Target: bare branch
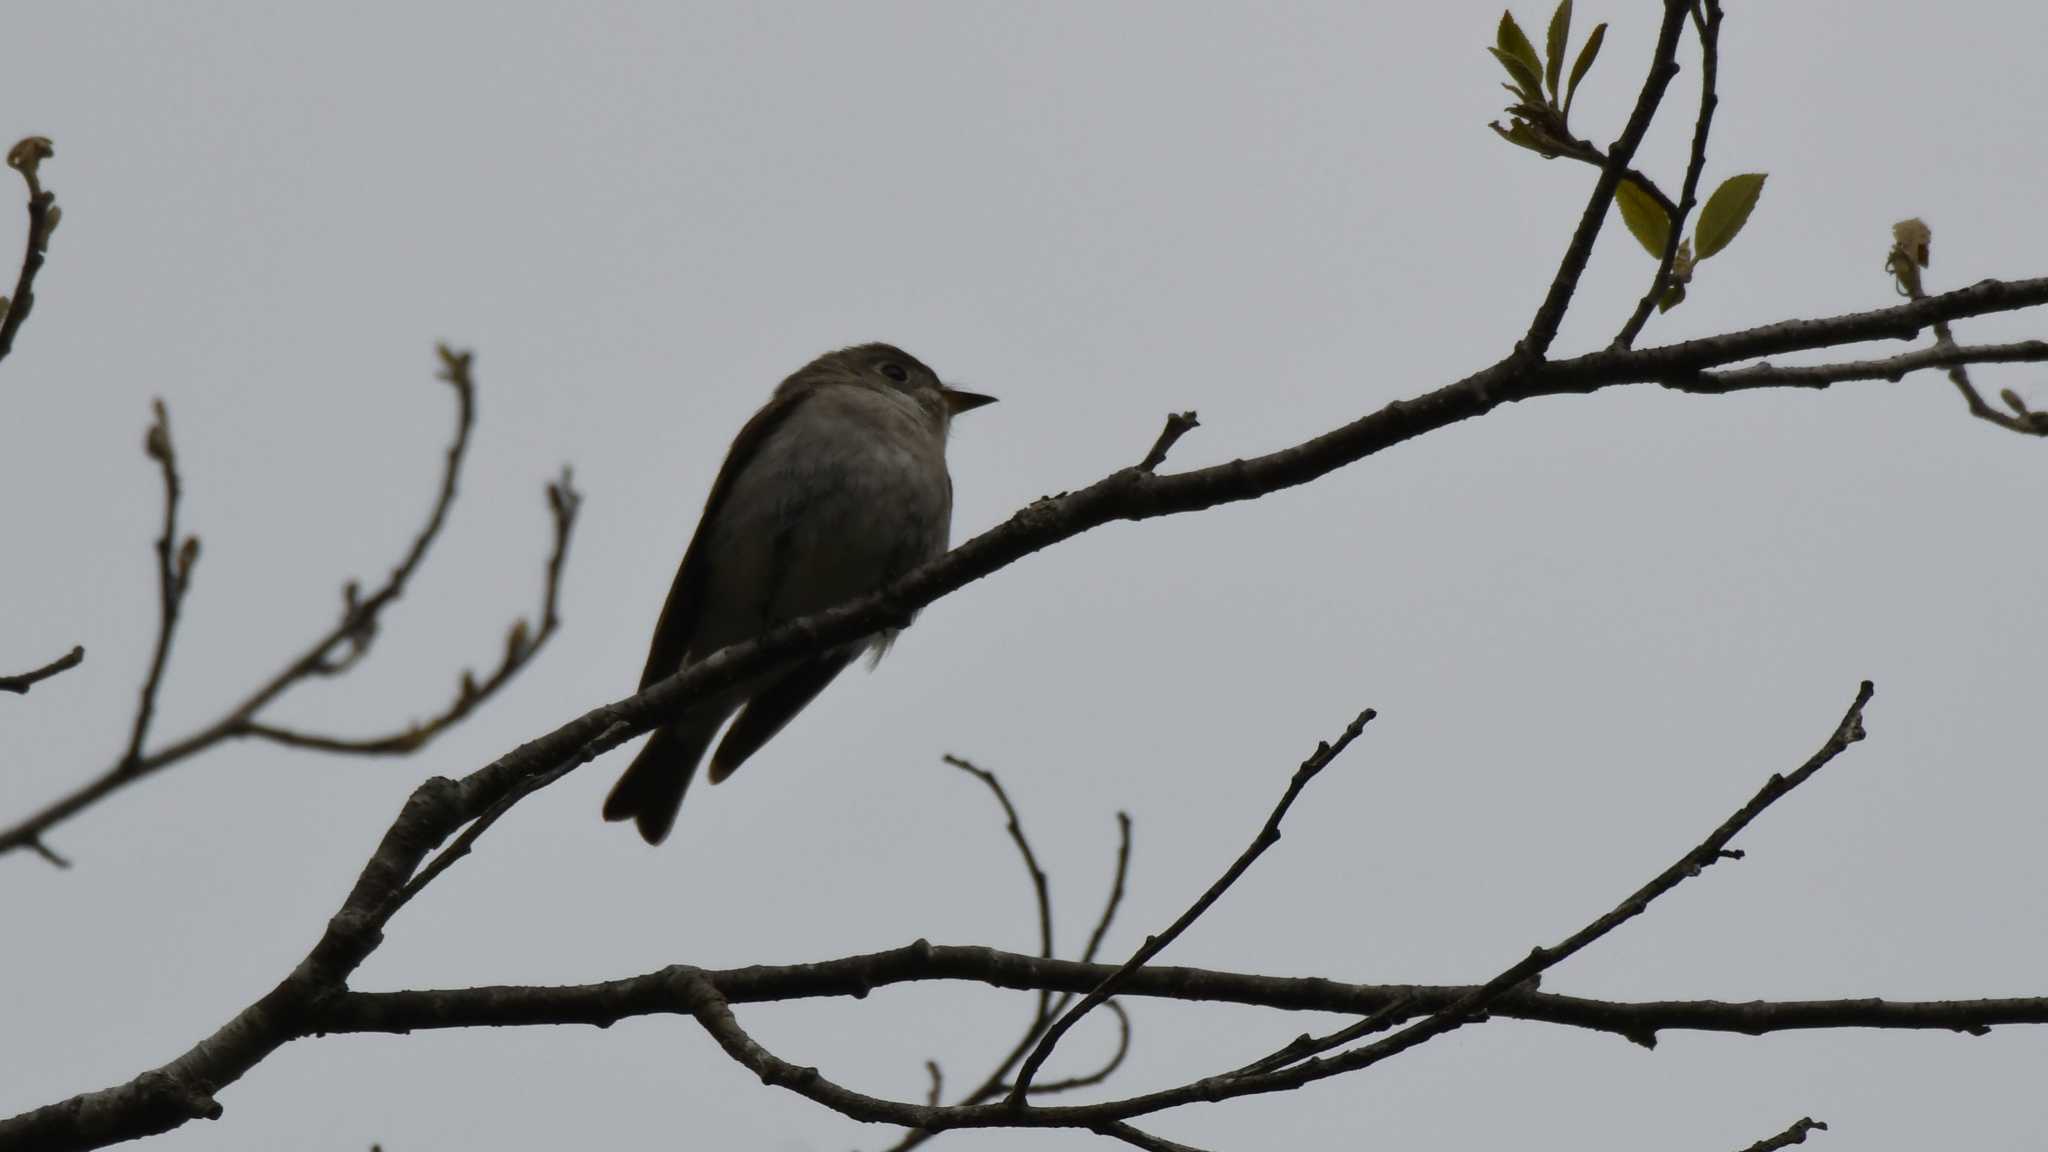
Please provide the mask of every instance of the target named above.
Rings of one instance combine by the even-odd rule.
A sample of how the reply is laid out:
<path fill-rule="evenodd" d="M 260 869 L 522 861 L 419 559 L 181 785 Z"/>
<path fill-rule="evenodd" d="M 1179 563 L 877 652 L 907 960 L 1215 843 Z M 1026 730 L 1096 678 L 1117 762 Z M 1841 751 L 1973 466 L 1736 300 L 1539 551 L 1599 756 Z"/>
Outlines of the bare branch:
<path fill-rule="evenodd" d="M 1682 244 L 1681 234 L 1687 218 L 1695 207 L 1698 185 L 1703 171 L 1712 120 L 1717 105 L 1718 39 L 1723 14 L 1718 0 L 1705 0 L 1703 18 L 1695 8 L 1694 18 L 1702 53 L 1701 95 L 1690 154 L 1679 201 L 1674 210 L 1667 210 L 1668 228 L 1663 252 L 1649 285 L 1636 308 L 1613 341 L 1614 348 L 1631 348 L 1655 307 L 1674 289 L 1681 292 L 1690 275 L 1690 258 L 1674 277 Z"/>
<path fill-rule="evenodd" d="M 27 694 L 34 685 L 79 665 L 83 660 L 86 650 L 81 646 L 76 646 L 68 652 L 44 665 L 19 674 L 0 676 L 0 691 L 21 695 Z"/>
<path fill-rule="evenodd" d="M 1120 968 L 1056 1021 L 1024 1062 L 1007 1101 L 1013 1107 L 1023 1106 L 1032 1079 L 1062 1037 L 1083 1015 L 1113 996 L 1136 969 L 1164 950 L 1216 902 L 1280 836 L 1280 825 L 1289 809 L 1310 781 L 1339 756 L 1360 734 L 1376 714 L 1368 708 L 1356 716 L 1334 743 L 1324 742 L 1297 768 L 1282 796 L 1252 843 L 1208 889 L 1164 931 L 1149 938 Z"/>
<path fill-rule="evenodd" d="M 1414 1000 L 1404 997 L 1397 997 L 1378 1010 L 1346 1027 L 1320 1037 L 1305 1032 L 1283 1047 L 1228 1074 L 1233 1077 L 1251 1076 L 1277 1070 L 1307 1058 L 1345 1046 L 1353 1041 L 1386 1029 L 1414 1014 Z"/>
<path fill-rule="evenodd" d="M 1038 920 L 1041 957 L 1051 958 L 1055 952 L 1048 878 L 1022 828 L 1020 818 L 1007 792 L 993 772 L 981 768 L 966 759 L 950 754 L 942 756 L 943 762 L 980 780 L 993 794 L 1006 817 L 1006 829 L 1021 858 L 1033 887 Z M 1048 991 L 1041 999 L 1041 1014 L 1052 996 Z"/>
<path fill-rule="evenodd" d="M 243 724 L 233 735 L 259 738 L 290 747 L 333 753 L 378 756 L 411 754 L 471 714 L 517 674 L 537 655 L 559 627 L 558 603 L 562 571 L 581 496 L 573 486 L 571 474 L 565 469 L 561 477 L 546 487 L 553 525 L 553 544 L 545 570 L 539 629 L 531 629 L 524 617 L 515 621 L 508 631 L 499 664 L 479 683 L 468 670 L 460 676 L 456 698 L 441 712 L 426 721 L 417 722 L 400 731 L 374 737 L 341 737 L 312 733 L 254 721 Z"/>
<path fill-rule="evenodd" d="M 692 700 L 781 661 L 861 638 L 904 619 L 907 613 L 1041 549 L 1115 520 L 1172 515 L 1256 497 L 1305 483 L 1406 440 L 1486 413 L 1503 403 L 1544 395 L 1585 393 L 1628 382 L 1671 382 L 1737 361 L 1876 339 L 1909 337 L 1935 320 L 2018 310 L 2048 302 L 2048 279 L 1991 281 L 1890 308 L 1813 320 L 1794 320 L 1650 349 L 1602 352 L 1538 365 L 1516 355 L 1414 399 L 1399 401 L 1303 443 L 1261 456 L 1166 476 L 1122 469 L 1086 488 L 1042 500 L 880 591 L 780 626 L 755 639 L 730 646 L 634 695 L 593 709 L 456 781 L 430 780 L 415 791 L 314 952 L 286 982 L 156 1075 L 200 1076 L 216 1085 L 231 1082 L 289 1035 L 311 997 L 331 995 L 376 944 L 362 928 L 368 913 L 406 882 L 427 852 L 531 776 L 547 775 L 601 737 L 606 749 L 681 713 Z M 42 1147 L 86 1147 L 176 1127 L 195 1113 L 165 1106 L 146 1086 L 159 1080 L 148 1074 L 131 1082 L 0 1122 L 0 1147 L 17 1135 Z M 1023 1112 L 1029 1123 L 1070 1124 L 1071 1110 L 1036 1108 Z M 944 1127 L 987 1122 L 971 1109 L 944 1111 Z M 882 1119 L 906 1127 L 927 1127 L 934 1113 L 921 1109 L 914 1119 L 898 1112 Z M 82 1108 L 102 1117 L 88 1138 L 77 1122 Z M 1140 1099 L 1123 1105 L 1144 1110 L 1173 1106 L 1171 1099 Z M 1095 1112 L 1086 1123 L 1126 1118 Z M 33 836 L 16 828 L 15 848 Z"/>
<path fill-rule="evenodd" d="M 1895 383 L 1914 371 L 1968 364 L 2034 362 L 2048 361 L 2048 341 L 2031 340 L 2004 344 L 1974 345 L 1940 344 L 1891 357 L 1806 366 L 1777 366 L 1764 362 L 1739 368 L 1705 372 L 1689 379 L 1668 381 L 1667 386 L 1676 390 L 1706 394 L 1719 394 L 1755 388 L 1809 387 L 1824 388 L 1835 383 L 1859 380 L 1883 380 Z"/>
<path fill-rule="evenodd" d="M 1055 1016 L 1073 999 L 1074 991 L 1042 988 L 1031 1020 L 1021 1037 L 976 1088 L 964 1095 L 956 1104 L 976 1104 L 999 1097 L 1011 1088 L 1007 1078 L 1042 1035 Z M 1040 959 L 1050 960 L 1054 955 L 1048 882 L 1022 829 L 1021 821 L 1004 788 L 993 774 L 951 754 L 943 760 L 979 778 L 991 789 L 1006 814 L 1009 832 L 1032 879 L 1040 926 Z M 1118 812 L 1119 847 L 1109 896 L 1080 961 L 1091 964 L 1122 900 L 1131 847 L 1131 821 L 1127 813 Z M 1130 1048 L 1129 1015 L 1112 1001 L 1108 1006 L 1118 1017 L 1119 1045 L 1107 1062 L 1093 1073 L 1030 1087 L 1033 1095 L 1049 1094 L 1103 1082 L 1122 1064 Z M 933 1133 L 910 1130 L 886 1152 L 907 1152 L 929 1140 Z M 936 1062 L 926 1061 L 936 1088 L 928 1102 L 936 1106 L 942 1100 L 936 1093 L 939 1073 Z M 1056 1003 L 1051 999 L 1054 991 L 1060 992 Z"/>
<path fill-rule="evenodd" d="M 1521 988 L 1495 999 L 1488 1015 L 1604 1033 L 1648 1046 L 1664 1031 L 1757 1035 L 1824 1030 L 1936 1031 L 1984 1035 L 1997 1026 L 2048 1024 L 2048 997 L 1923 1001 L 1864 998 L 1808 1001 L 1611 1001 Z M 402 1033 L 443 1028 L 560 1025 L 608 1026 L 624 1018 L 684 1012 L 665 970 L 602 983 L 551 987 L 510 986 L 343 993 L 324 1006 L 316 1023 L 318 1032 Z M 1117 969 L 1115 965 L 1043 958 L 981 947 L 918 943 L 880 952 L 796 965 L 760 965 L 703 973 L 732 1004 L 866 996 L 877 988 L 915 982 L 969 982 L 1021 991 L 1051 989 L 1079 994 L 1097 986 Z M 1371 985 L 1308 977 L 1286 977 L 1150 964 L 1134 972 L 1119 997 L 1231 1004 L 1279 1010 L 1370 1016 L 1383 1013 L 1396 1022 L 1440 1011 L 1476 992 L 1478 985 Z"/>
<path fill-rule="evenodd" d="M 1963 397 L 1970 415 L 2023 435 L 2048 437 L 2048 411 L 2034 411 L 2015 393 L 2009 390 L 2002 393 L 2002 398 L 2013 411 L 2011 416 L 1987 404 L 1969 378 L 1966 364 L 1979 361 L 1963 357 L 1945 318 L 1933 320 L 1935 338 L 1934 351 L 1949 353 L 1953 358 L 1946 361 L 1949 379 Z M 1914 218 L 1894 225 L 1894 242 L 1885 267 L 1893 274 L 1900 292 L 1917 303 L 1928 299 L 1922 285 L 1921 271 L 1928 263 L 1932 233 L 1922 221 Z"/>
<path fill-rule="evenodd" d="M 144 447 L 162 473 L 165 492 L 163 531 L 156 543 L 160 627 L 127 747 L 115 763 L 93 779 L 0 832 L 0 856 L 19 848 L 48 853 L 42 842 L 49 829 L 108 795 L 228 739 L 249 737 L 329 752 L 393 755 L 414 751 L 471 713 L 523 669 L 559 627 L 558 602 L 561 576 L 580 499 L 566 472 L 547 489 L 555 536 L 546 568 L 539 628 L 533 629 L 522 619 L 510 629 L 499 665 L 481 685 L 465 675 L 455 703 L 431 720 L 391 736 L 356 740 L 303 733 L 262 722 L 259 715 L 288 690 L 306 680 L 344 673 L 366 654 L 378 630 L 382 612 L 401 596 L 445 522 L 474 423 L 474 386 L 469 355 L 441 347 L 442 379 L 450 385 L 457 399 L 457 421 L 436 496 L 427 520 L 385 582 L 365 597 L 353 581 L 344 588 L 342 618 L 220 719 L 153 751 L 146 747 L 171 644 L 198 550 L 197 538 L 177 534 L 181 479 L 163 405 L 160 401 Z"/>
<path fill-rule="evenodd" d="M 1556 337 L 1623 174 L 1643 140 L 1671 79 L 1679 71 L 1675 56 L 1682 27 L 1692 0 L 1664 0 L 1664 15 L 1649 70 L 1621 136 L 1606 153 L 1601 172 L 1556 273 L 1522 341 L 1517 345 L 1516 356 L 1530 364 L 1542 361 Z"/>
<path fill-rule="evenodd" d="M 50 236 L 61 216 L 53 194 L 42 187 L 39 176 L 40 163 L 54 156 L 54 149 L 48 137 L 30 136 L 19 141 L 8 152 L 7 163 L 21 173 L 29 192 L 27 205 L 28 227 L 23 256 L 12 298 L 0 297 L 0 359 L 4 359 L 11 351 L 16 334 L 35 303 L 34 282 L 44 263 Z"/>
<path fill-rule="evenodd" d="M 1614 908 L 1555 946 L 1537 949 L 1459 1001 L 1380 1041 L 1330 1057 L 1312 1058 L 1284 1069 L 1231 1077 L 1222 1092 L 1229 1095 L 1288 1090 L 1335 1075 L 1362 1069 L 1482 1018 L 1493 1002 L 1516 987 L 1532 984 L 1540 975 L 1646 911 L 1653 901 L 1720 860 L 1740 857 L 1726 845 L 1761 813 L 1865 735 L 1861 715 L 1875 689 L 1864 680 L 1852 704 L 1820 750 L 1788 776 L 1773 775 L 1752 799 L 1676 862 Z M 1153 1094 L 1153 1099 L 1137 1098 L 1147 1112 L 1191 1101 L 1184 1089 Z M 1141 1113 L 1121 1112 L 1120 1118 Z M 1192 1099 L 1215 1099 L 1214 1094 Z"/>
<path fill-rule="evenodd" d="M 155 419 L 145 437 L 145 453 L 158 463 L 164 485 L 164 508 L 161 534 L 154 545 L 157 567 L 159 623 L 152 659 L 142 689 L 127 748 L 114 770 L 130 777 L 138 775 L 143 746 L 154 716 L 155 704 L 184 597 L 189 590 L 191 570 L 198 554 L 198 538 L 187 536 L 181 541 L 177 534 L 177 516 L 182 487 L 165 404 L 159 399 L 153 402 Z"/>
<path fill-rule="evenodd" d="M 1123 1122 L 1111 1122 L 1092 1128 L 1097 1134 L 1108 1136 L 1149 1152 L 1204 1152 L 1196 1147 L 1164 1139 L 1145 1132 Z"/>

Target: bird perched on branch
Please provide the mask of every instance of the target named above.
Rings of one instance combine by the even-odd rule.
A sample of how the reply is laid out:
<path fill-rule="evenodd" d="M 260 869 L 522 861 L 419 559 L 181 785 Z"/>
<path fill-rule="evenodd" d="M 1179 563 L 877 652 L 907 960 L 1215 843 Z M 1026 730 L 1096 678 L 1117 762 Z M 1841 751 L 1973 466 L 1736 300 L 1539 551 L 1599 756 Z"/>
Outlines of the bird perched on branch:
<path fill-rule="evenodd" d="M 994 401 L 992 397 L 949 387 L 915 357 L 887 344 L 865 344 L 824 354 L 782 382 L 769 402 L 746 423 L 729 449 L 659 617 L 641 680 L 642 689 L 727 646 L 752 638 L 775 625 L 877 590 L 948 548 L 952 492 L 944 452 L 950 418 Z M 892 630 L 775 667 L 701 699 L 653 734 L 610 793 L 602 810 L 607 821 L 633 819 L 646 842 L 660 843 L 671 829 L 686 788 L 718 730 L 737 714 L 710 759 L 709 780 L 715 784 L 734 773 L 865 649 L 880 654 L 894 637 Z"/>

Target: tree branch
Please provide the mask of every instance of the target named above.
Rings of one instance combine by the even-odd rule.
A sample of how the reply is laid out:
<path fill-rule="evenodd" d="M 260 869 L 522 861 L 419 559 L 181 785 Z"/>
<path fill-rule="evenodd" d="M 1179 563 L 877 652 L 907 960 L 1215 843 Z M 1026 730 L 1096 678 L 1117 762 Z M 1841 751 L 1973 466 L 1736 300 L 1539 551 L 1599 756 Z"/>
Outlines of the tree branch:
<path fill-rule="evenodd" d="M 16 334 L 35 303 L 34 282 L 44 263 L 49 239 L 61 216 L 53 194 L 42 188 L 39 177 L 39 163 L 53 157 L 54 149 L 48 137 L 31 136 L 18 141 L 7 153 L 7 163 L 21 173 L 29 192 L 27 205 L 28 227 L 23 256 L 12 298 L 0 297 L 0 359 L 4 359 L 11 351 Z"/>
<path fill-rule="evenodd" d="M 1675 58 L 1680 33 L 1692 0 L 1664 0 L 1664 14 L 1649 70 L 1621 136 L 1607 151 L 1601 172 L 1559 266 L 1523 340 L 1517 345 L 1516 356 L 1531 364 L 1542 362 L 1559 330 L 1620 181 L 1645 136 L 1671 79 L 1679 71 Z"/>
<path fill-rule="evenodd" d="M 1613 1035 L 1650 1048 L 1665 1031 L 1761 1036 L 1789 1032 L 1841 1030 L 1936 1031 L 1983 1035 L 1996 1026 L 2048 1024 L 2048 997 L 1901 1002 L 1874 997 L 1807 1001 L 1615 1001 L 1522 988 L 1494 1000 L 1489 1015 Z M 683 1013 L 668 968 L 646 974 L 593 984 L 561 986 L 509 986 L 342 993 L 323 1005 L 313 1029 L 319 1033 L 406 1033 L 433 1029 L 557 1025 L 607 1027 L 625 1018 Z M 1016 991 L 1086 993 L 1116 971 L 1117 965 L 1060 960 L 975 946 L 945 946 L 919 942 L 890 950 L 810 963 L 704 971 L 704 976 L 733 1004 L 866 996 L 878 988 L 926 982 L 968 982 Z M 1133 973 L 1118 997 L 1229 1004 L 1285 1011 L 1377 1015 L 1394 1024 L 1440 1011 L 1476 992 L 1478 985 L 1394 985 L 1349 983 L 1318 977 L 1285 977 L 1166 965 L 1149 965 Z"/>
<path fill-rule="evenodd" d="M 1949 379 L 1963 397 L 1971 415 L 2014 432 L 2048 438 L 2048 411 L 2033 411 L 2015 392 L 2005 390 L 2001 397 L 2014 412 L 2011 416 L 1988 405 L 1970 380 L 1966 365 L 1975 361 L 1962 355 L 1945 318 L 1933 320 L 1935 351 L 1949 353 L 1953 358 L 1946 361 Z M 1928 265 L 1932 232 L 1917 218 L 1894 225 L 1894 242 L 1885 267 L 1893 273 L 1899 291 L 1917 303 L 1926 300 L 1920 272 Z"/>
<path fill-rule="evenodd" d="M 98 776 L 0 832 L 0 856 L 17 849 L 39 850 L 47 830 L 114 792 L 231 738 L 254 737 L 294 746 L 333 752 L 391 755 L 413 752 L 472 712 L 526 666 L 559 626 L 557 608 L 561 575 L 580 499 L 566 472 L 547 489 L 553 524 L 553 544 L 546 568 L 539 629 L 519 620 L 510 629 L 499 666 L 479 685 L 465 672 L 455 704 L 429 721 L 388 737 L 354 740 L 301 733 L 261 722 L 260 714 L 288 690 L 306 680 L 344 673 L 367 653 L 377 633 L 383 611 L 401 597 L 445 522 L 474 423 L 474 386 L 470 355 L 440 348 L 441 378 L 451 386 L 457 401 L 457 426 L 447 453 L 438 491 L 426 522 L 385 581 L 365 598 L 353 580 L 345 586 L 341 619 L 217 721 L 153 751 L 145 749 L 180 610 L 198 551 L 198 539 L 176 535 L 181 479 L 163 405 L 159 400 L 144 448 L 162 472 L 165 494 L 163 530 L 156 544 L 160 628 L 125 752 Z"/>
<path fill-rule="evenodd" d="M 2048 277 L 2008 282 L 1992 281 L 1884 309 L 1814 320 L 1796 320 L 1643 350 L 1606 350 L 1563 361 L 1531 364 L 1517 355 L 1416 398 L 1396 402 L 1313 439 L 1265 455 L 1165 476 L 1124 468 L 1086 488 L 1040 501 L 879 592 L 780 626 L 757 638 L 728 647 L 632 696 L 598 707 L 515 749 L 458 782 L 435 778 L 417 789 L 369 862 L 349 902 L 293 977 L 165 1069 L 215 1085 L 229 1083 L 287 1037 L 312 988 L 331 996 L 376 943 L 362 931 L 365 899 L 382 901 L 403 885 L 430 850 L 530 777 L 556 772 L 566 760 L 602 752 L 680 713 L 692 700 L 784 660 L 855 640 L 903 620 L 908 612 L 1044 548 L 1109 522 L 1191 512 L 1304 484 L 1395 444 L 1489 412 L 1503 403 L 1545 395 L 1587 393 L 1623 383 L 1680 381 L 1739 360 L 1885 338 L 1907 338 L 1935 320 L 2012 311 L 2048 302 Z M 164 1071 L 88 1094 L 0 1123 L 0 1143 L 33 1137 L 38 1148 L 92 1147 L 177 1126 L 199 1112 L 165 1106 L 151 1090 Z M 926 1127 L 933 1111 L 887 1120 L 908 1127 Z M 1025 1114 L 1061 1123 L 1059 1109 L 1032 1109 Z M 970 1109 L 947 1114 L 949 1126 L 980 1114 Z M 1088 1123 L 1125 1118 L 1096 1113 Z"/>
<path fill-rule="evenodd" d="M 1006 1101 L 1013 1107 L 1023 1107 L 1033 1077 L 1065 1033 L 1087 1013 L 1113 996 L 1132 974 L 1164 950 L 1216 902 L 1280 836 L 1280 824 L 1303 789 L 1360 735 L 1376 713 L 1368 708 L 1355 717 L 1334 743 L 1323 742 L 1296 770 L 1282 796 L 1249 846 L 1165 931 L 1149 937 L 1127 961 L 1063 1015 L 1048 1030 L 1024 1063 Z"/>
<path fill-rule="evenodd" d="M 153 401 L 155 419 L 145 436 L 145 453 L 159 465 L 165 490 L 161 533 L 154 547 L 157 570 L 159 622 L 153 653 L 131 729 L 129 744 L 112 771 L 128 778 L 138 774 L 143 745 L 154 717 L 156 700 L 184 598 L 190 587 L 191 570 L 199 551 L 198 537 L 178 538 L 177 517 L 182 488 L 165 406 L 160 399 Z"/>
<path fill-rule="evenodd" d="M 1717 107 L 1718 39 L 1723 14 L 1718 0 L 1705 0 L 1703 17 L 1694 9 L 1696 28 L 1701 47 L 1702 63 L 1701 94 L 1689 159 L 1676 209 L 1667 209 L 1668 228 L 1663 251 L 1649 285 L 1636 308 L 1613 341 L 1614 348 L 1631 347 L 1656 306 L 1674 289 L 1680 290 L 1690 274 L 1688 257 L 1685 273 L 1674 280 L 1673 273 L 1682 244 L 1681 235 L 1685 221 L 1696 205 L 1697 187 L 1703 171 L 1713 115 Z"/>
<path fill-rule="evenodd" d="M 83 660 L 85 652 L 82 646 L 75 646 L 70 651 L 46 664 L 23 673 L 0 676 L 0 691 L 21 695 L 27 694 L 34 685 L 79 665 Z"/>
<path fill-rule="evenodd" d="M 1040 929 L 1040 959 L 1051 960 L 1054 955 L 1049 887 L 1009 796 L 994 774 L 949 754 L 943 760 L 982 781 L 996 797 L 1007 818 L 1007 828 L 1032 881 Z M 974 1104 L 995 1098 L 1009 1089 L 1008 1076 L 1076 993 L 1048 987 L 1041 989 L 1033 1016 L 1020 1038 L 979 1085 L 954 1103 Z M 1121 902 L 1131 851 L 1131 820 L 1127 813 L 1118 812 L 1119 844 L 1110 893 L 1080 961 L 1084 964 L 1092 963 Z M 1113 1002 L 1108 1006 L 1117 1015 L 1120 1042 L 1109 1060 L 1092 1074 L 1031 1087 L 1033 1095 L 1044 1095 L 1105 1081 L 1121 1064 L 1129 1051 L 1130 1029 L 1128 1015 Z M 926 1142 L 934 1133 L 910 1130 L 886 1152 L 906 1152 Z M 927 1101 L 934 1106 L 941 1104 L 939 1068 L 935 1061 L 926 1061 L 935 1085 Z M 1051 996 L 1056 990 L 1060 993 L 1056 1003 Z"/>
<path fill-rule="evenodd" d="M 1669 381 L 1667 385 L 1675 390 L 1705 394 L 1719 394 L 1755 388 L 1809 387 L 1824 388 L 1835 383 L 1859 380 L 1879 380 L 1897 382 L 1913 371 L 1964 364 L 2035 362 L 2048 361 L 2048 341 L 2031 340 L 2004 344 L 1974 345 L 1940 344 L 1886 358 L 1815 365 L 1780 367 L 1764 362 L 1735 369 L 1704 372 L 1692 378 Z"/>

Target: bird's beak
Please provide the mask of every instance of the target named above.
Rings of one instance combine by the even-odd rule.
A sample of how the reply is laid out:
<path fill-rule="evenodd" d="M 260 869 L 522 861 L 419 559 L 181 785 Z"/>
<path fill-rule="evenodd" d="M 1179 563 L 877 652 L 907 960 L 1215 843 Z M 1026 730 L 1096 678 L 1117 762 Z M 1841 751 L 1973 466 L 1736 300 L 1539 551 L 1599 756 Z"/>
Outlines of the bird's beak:
<path fill-rule="evenodd" d="M 942 387 L 941 392 L 950 416 L 955 416 L 996 402 L 996 397 L 949 387 Z"/>

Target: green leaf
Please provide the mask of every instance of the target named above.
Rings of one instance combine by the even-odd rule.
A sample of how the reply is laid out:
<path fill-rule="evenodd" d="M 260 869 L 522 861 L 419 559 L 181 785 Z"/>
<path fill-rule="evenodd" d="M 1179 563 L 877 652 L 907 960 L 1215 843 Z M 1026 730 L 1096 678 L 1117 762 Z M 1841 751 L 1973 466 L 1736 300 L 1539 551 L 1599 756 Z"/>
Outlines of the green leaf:
<path fill-rule="evenodd" d="M 1516 22 L 1511 11 L 1504 10 L 1497 32 L 1497 46 L 1500 51 L 1514 57 L 1523 63 L 1531 76 L 1540 76 L 1543 71 L 1543 65 L 1532 44 Z M 1532 94 L 1540 99 L 1541 88 L 1532 89 Z"/>
<path fill-rule="evenodd" d="M 1756 204 L 1767 176 L 1761 172 L 1733 176 L 1723 181 L 1709 197 L 1701 210 L 1695 232 L 1697 258 L 1703 260 L 1724 249 L 1742 229 Z"/>
<path fill-rule="evenodd" d="M 1568 44 L 1570 23 L 1572 16 L 1572 0 L 1561 0 L 1553 14 L 1548 29 L 1546 49 L 1546 68 L 1545 77 L 1548 89 L 1553 101 L 1557 100 L 1564 53 Z"/>
<path fill-rule="evenodd" d="M 1515 82 L 1509 90 L 1529 104 L 1538 105 L 1542 104 L 1541 83 L 1536 73 L 1517 57 L 1498 48 L 1488 47 L 1488 51 L 1496 57 Z"/>
<path fill-rule="evenodd" d="M 1661 205 L 1632 179 L 1624 178 L 1616 188 L 1615 203 L 1627 228 L 1651 256 L 1661 260 L 1670 229 L 1669 217 Z"/>
<path fill-rule="evenodd" d="M 1603 22 L 1597 25 L 1582 48 L 1569 74 L 1563 110 L 1568 115 L 1576 89 L 1591 67 L 1600 50 L 1607 24 Z"/>

